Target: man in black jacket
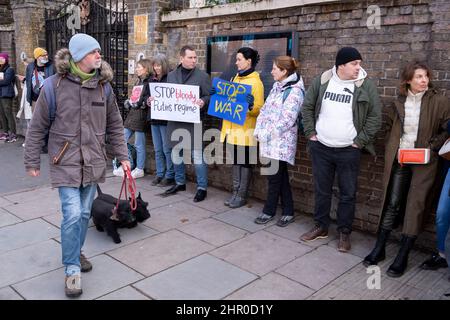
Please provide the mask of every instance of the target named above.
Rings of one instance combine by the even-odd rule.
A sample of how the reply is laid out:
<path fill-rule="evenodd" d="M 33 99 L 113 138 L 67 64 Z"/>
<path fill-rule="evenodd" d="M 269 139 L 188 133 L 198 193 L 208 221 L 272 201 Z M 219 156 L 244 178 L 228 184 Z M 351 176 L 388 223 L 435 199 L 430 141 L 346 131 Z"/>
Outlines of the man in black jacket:
<path fill-rule="evenodd" d="M 200 108 L 201 119 L 207 112 L 210 97 L 209 94 L 211 82 L 208 74 L 196 68 L 197 60 L 197 56 L 195 50 L 189 46 L 183 46 L 180 51 L 180 63 L 177 68 L 168 74 L 167 83 L 191 85 L 199 86 L 199 99 L 195 102 Z M 194 163 L 197 181 L 197 191 L 193 202 L 198 202 L 204 200 L 207 195 L 207 166 L 203 157 L 202 132 L 202 122 L 198 124 L 183 122 L 168 121 L 167 129 L 168 139 L 173 149 L 181 140 L 172 140 L 172 133 L 178 129 L 183 129 L 190 133 L 190 137 L 189 150 L 186 148 L 181 149 L 181 156 L 183 152 L 191 152 Z M 185 167 L 184 162 L 182 158 L 180 162 L 174 161 L 175 177 L 176 184 L 164 193 L 166 196 L 175 194 L 179 191 L 186 191 Z M 183 145 L 187 144 L 183 139 Z"/>

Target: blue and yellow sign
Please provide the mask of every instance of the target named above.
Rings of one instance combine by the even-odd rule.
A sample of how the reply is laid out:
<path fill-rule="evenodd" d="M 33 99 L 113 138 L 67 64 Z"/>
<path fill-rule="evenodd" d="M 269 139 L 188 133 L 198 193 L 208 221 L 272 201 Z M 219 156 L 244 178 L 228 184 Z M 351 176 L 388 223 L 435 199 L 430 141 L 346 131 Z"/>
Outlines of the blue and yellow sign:
<path fill-rule="evenodd" d="M 241 125 L 245 122 L 248 106 L 246 99 L 247 94 L 251 94 L 251 86 L 244 84 L 226 81 L 219 78 L 214 78 L 212 84 L 217 93 L 211 96 L 208 110 L 208 114 Z"/>

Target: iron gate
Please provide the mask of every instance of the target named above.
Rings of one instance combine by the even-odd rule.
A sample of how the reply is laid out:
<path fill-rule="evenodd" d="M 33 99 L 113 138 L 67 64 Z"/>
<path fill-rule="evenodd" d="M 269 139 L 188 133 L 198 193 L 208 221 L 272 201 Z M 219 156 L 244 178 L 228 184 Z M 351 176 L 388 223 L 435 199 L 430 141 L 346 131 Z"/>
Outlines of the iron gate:
<path fill-rule="evenodd" d="M 46 47 L 51 57 L 61 48 L 68 47 L 68 43 L 72 35 L 76 33 L 85 33 L 90 35 L 97 39 L 101 46 L 103 59 L 110 64 L 114 72 L 114 77 L 112 85 L 117 98 L 120 109 L 123 110 L 123 102 L 127 99 L 128 83 L 128 10 L 125 0 L 72 0 L 67 2 L 60 8 L 55 10 L 47 9 L 45 13 L 46 41 Z"/>

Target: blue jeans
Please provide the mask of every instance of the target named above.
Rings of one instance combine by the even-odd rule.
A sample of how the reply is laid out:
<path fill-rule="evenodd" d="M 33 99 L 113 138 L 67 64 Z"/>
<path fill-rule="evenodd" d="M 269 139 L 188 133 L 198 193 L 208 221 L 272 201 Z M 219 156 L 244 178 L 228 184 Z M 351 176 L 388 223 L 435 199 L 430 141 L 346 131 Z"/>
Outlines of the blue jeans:
<path fill-rule="evenodd" d="M 145 163 L 146 154 L 145 147 L 146 140 L 145 137 L 145 133 L 140 131 L 134 131 L 130 129 L 126 128 L 124 130 L 125 140 L 126 144 L 130 138 L 135 134 L 135 141 L 134 145 L 136 149 L 137 157 L 137 162 L 136 167 L 142 170 L 144 169 Z"/>
<path fill-rule="evenodd" d="M 61 224 L 62 261 L 65 268 L 65 274 L 69 276 L 80 272 L 80 253 L 85 241 L 88 224 L 90 217 L 92 205 L 96 190 L 96 184 L 92 184 L 84 187 L 82 186 L 78 188 L 70 187 L 60 187 L 58 188 L 62 209 L 63 218 Z"/>
<path fill-rule="evenodd" d="M 437 243 L 439 252 L 443 253 L 450 251 L 450 240 L 448 235 L 449 231 L 450 221 L 450 198 L 449 194 L 450 184 L 450 170 L 448 170 L 444 184 L 442 189 L 436 214 Z M 447 238 L 447 249 L 446 246 L 446 236 Z"/>
<path fill-rule="evenodd" d="M 171 157 L 171 150 L 170 146 L 168 142 L 166 131 L 167 127 L 166 125 L 151 125 L 151 129 L 153 144 L 154 144 L 156 165 L 156 176 L 160 178 L 173 179 L 175 174 L 174 172 L 174 168 Z"/>
<path fill-rule="evenodd" d="M 203 150 L 192 150 L 191 155 L 193 159 L 197 182 L 197 189 L 207 190 L 208 178 L 207 173 L 208 175 L 208 169 L 207 165 L 204 160 L 203 155 Z M 182 185 L 186 183 L 185 170 L 185 166 L 184 161 L 177 165 L 174 161 L 175 179 L 176 185 Z M 180 149 L 180 156 L 183 156 L 183 149 Z"/>

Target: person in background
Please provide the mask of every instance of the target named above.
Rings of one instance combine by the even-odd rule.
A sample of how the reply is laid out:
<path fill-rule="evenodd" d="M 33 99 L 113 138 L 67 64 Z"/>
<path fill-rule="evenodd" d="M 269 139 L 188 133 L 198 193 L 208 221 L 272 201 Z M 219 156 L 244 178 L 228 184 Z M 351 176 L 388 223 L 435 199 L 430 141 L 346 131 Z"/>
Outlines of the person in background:
<path fill-rule="evenodd" d="M 409 253 L 422 229 L 425 214 L 427 210 L 426 203 L 438 175 L 438 151 L 448 137 L 447 130 L 447 125 L 450 118 L 450 102 L 445 96 L 438 94 L 431 84 L 432 72 L 428 65 L 424 62 L 418 61 L 411 61 L 404 66 L 401 73 L 399 96 L 387 110 L 385 153 L 385 165 L 383 178 L 384 182 L 383 197 L 379 222 L 377 240 L 374 248 L 365 258 L 363 262 L 364 266 L 375 265 L 385 259 L 385 246 L 391 232 L 398 224 L 404 212 L 400 246 L 396 258 L 387 271 L 387 275 L 391 277 L 399 277 L 403 275 L 407 267 Z M 399 164 L 398 149 L 413 149 L 415 148 L 426 148 L 430 150 L 430 162 L 425 164 Z"/>
<path fill-rule="evenodd" d="M 281 200 L 283 213 L 277 225 L 283 227 L 294 221 L 294 211 L 291 187 L 289 182 L 288 163 L 294 166 L 297 144 L 298 128 L 297 121 L 304 98 L 305 91 L 303 81 L 298 72 L 300 64 L 294 58 L 287 56 L 280 56 L 274 59 L 271 73 L 275 81 L 272 89 L 263 106 L 257 119 L 254 135 L 260 143 L 260 155 L 267 158 L 278 161 L 277 171 L 273 174 L 267 176 L 268 182 L 267 200 L 260 216 L 256 218 L 255 223 L 264 224 L 272 220 L 275 215 L 279 197 Z"/>
<path fill-rule="evenodd" d="M 260 59 L 258 51 L 249 47 L 241 47 L 236 54 L 236 64 L 238 72 L 230 81 L 252 86 L 251 93 L 247 95 L 248 109 L 245 121 L 242 126 L 226 120 L 222 120 L 222 126 L 220 140 L 222 143 L 226 142 L 226 148 L 231 151 L 233 155 L 232 178 L 232 193 L 229 198 L 224 201 L 225 205 L 231 208 L 238 208 L 244 206 L 247 202 L 248 192 L 252 173 L 251 154 L 257 155 L 257 142 L 253 134 L 256 123 L 256 119 L 264 102 L 264 87 L 259 74 L 255 69 Z M 210 92 L 214 94 L 215 90 Z"/>
<path fill-rule="evenodd" d="M 21 97 L 19 110 L 16 116 L 18 119 L 22 118 L 22 114 L 26 121 L 27 127 L 28 129 L 31 119 L 32 115 L 32 111 L 30 103 L 28 103 L 27 98 L 27 94 L 26 77 L 21 75 L 16 75 L 20 82 L 22 89 L 22 93 Z M 32 60 L 26 58 L 22 61 L 25 67 L 25 71 L 30 62 L 32 64 Z M 22 147 L 25 147 L 25 141 L 22 145 Z"/>
<path fill-rule="evenodd" d="M 157 185 L 163 187 L 171 186 L 175 184 L 173 163 L 171 157 L 171 150 L 167 135 L 167 121 L 165 120 L 151 119 L 151 111 L 148 112 L 147 121 L 150 123 L 152 139 L 154 146 L 156 166 L 156 176 L 151 183 L 153 185 Z M 165 55 L 161 54 L 158 54 L 153 57 L 152 62 L 153 77 L 150 81 L 163 83 L 167 82 L 167 75 L 169 71 L 169 64 Z M 147 103 L 150 108 L 151 105 L 151 99 L 148 99 Z"/>
<path fill-rule="evenodd" d="M 55 73 L 55 69 L 52 61 L 49 59 L 47 51 L 42 48 L 38 47 L 33 50 L 34 61 L 28 64 L 26 70 L 26 90 L 27 94 L 26 98 L 27 102 L 31 105 L 33 112 L 42 87 L 45 79 L 49 77 Z"/>
<path fill-rule="evenodd" d="M 15 119 L 13 113 L 13 99 L 15 96 L 14 86 L 15 82 L 15 72 L 13 68 L 9 65 L 9 55 L 6 53 L 0 53 L 0 119 L 4 132 L 0 134 L 0 139 L 10 143 L 17 141 Z"/>
<path fill-rule="evenodd" d="M 133 102 L 128 99 L 124 102 L 124 108 L 129 110 L 126 118 L 124 122 L 124 130 L 125 142 L 128 142 L 133 135 L 135 136 L 135 141 L 134 145 L 136 149 L 136 166 L 131 173 L 132 177 L 135 179 L 140 178 L 144 176 L 144 171 L 146 155 L 146 142 L 145 133 L 148 110 L 148 107 L 146 101 L 150 94 L 148 84 L 151 80 L 152 64 L 149 59 L 142 59 L 137 62 L 135 70 L 138 78 L 136 81 L 135 86 L 143 86 L 137 101 Z M 123 169 L 121 166 L 113 171 L 114 175 L 123 177 L 124 173 Z"/>
<path fill-rule="evenodd" d="M 442 268 L 448 268 L 450 260 L 450 248 L 448 244 L 446 247 L 446 237 L 447 239 L 447 243 L 450 244 L 449 234 L 450 228 L 450 172 L 449 168 L 450 164 L 450 160 L 445 160 L 445 164 L 443 172 L 445 178 L 439 200 L 438 207 L 436 213 L 436 225 L 437 247 L 437 253 L 433 253 L 432 256 L 421 264 L 419 268 L 426 270 L 436 270 Z M 450 135 L 450 120 L 447 125 L 447 134 Z M 450 143 L 449 138 L 446 143 Z M 447 254 L 447 260 L 445 259 Z"/>

